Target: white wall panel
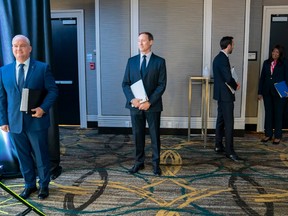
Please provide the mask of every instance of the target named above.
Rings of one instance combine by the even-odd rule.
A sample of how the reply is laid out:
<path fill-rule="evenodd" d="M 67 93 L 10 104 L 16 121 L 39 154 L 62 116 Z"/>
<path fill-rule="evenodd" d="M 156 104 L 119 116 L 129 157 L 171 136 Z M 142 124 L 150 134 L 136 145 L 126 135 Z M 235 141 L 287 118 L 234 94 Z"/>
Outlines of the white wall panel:
<path fill-rule="evenodd" d="M 171 0 L 139 0 L 139 31 L 150 31 L 154 36 L 155 41 L 152 50 L 155 54 L 162 56 L 166 59 L 168 77 L 167 88 L 163 96 L 164 108 L 163 117 L 182 117 L 187 116 L 188 110 L 188 76 L 202 76 L 203 24 L 203 0 L 183 0 L 179 1 Z M 191 116 L 200 116 L 201 104 L 201 89 L 199 85 L 195 87 Z"/>
<path fill-rule="evenodd" d="M 100 47 L 100 59 L 101 69 L 100 73 L 101 87 L 101 116 L 120 116 L 124 114 L 128 116 L 129 112 L 124 108 L 126 100 L 121 87 L 127 61 L 130 56 L 130 0 L 100 0 L 99 5 L 100 17 L 99 15 L 100 29 L 99 33 Z"/>

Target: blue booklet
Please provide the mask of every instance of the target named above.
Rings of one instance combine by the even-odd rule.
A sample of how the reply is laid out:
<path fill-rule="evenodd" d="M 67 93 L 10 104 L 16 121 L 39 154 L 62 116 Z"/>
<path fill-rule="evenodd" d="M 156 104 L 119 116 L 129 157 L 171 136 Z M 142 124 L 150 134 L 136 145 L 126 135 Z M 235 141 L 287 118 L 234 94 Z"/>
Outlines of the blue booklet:
<path fill-rule="evenodd" d="M 288 89 L 287 85 L 285 81 L 280 81 L 282 82 L 276 83 L 274 85 L 278 93 L 281 98 L 286 97 L 288 97 Z"/>

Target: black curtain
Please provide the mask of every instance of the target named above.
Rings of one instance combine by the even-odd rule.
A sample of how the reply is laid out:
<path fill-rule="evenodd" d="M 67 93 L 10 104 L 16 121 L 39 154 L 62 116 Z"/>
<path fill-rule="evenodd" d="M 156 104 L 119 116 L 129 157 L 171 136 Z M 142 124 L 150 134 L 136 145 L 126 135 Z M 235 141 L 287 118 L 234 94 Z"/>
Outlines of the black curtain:
<path fill-rule="evenodd" d="M 22 34 L 26 36 L 30 39 L 32 50 L 31 57 L 37 60 L 46 62 L 52 66 L 53 62 L 51 62 L 52 58 L 52 38 L 51 25 L 50 2 L 49 0 L 0 0 L 0 43 L 0 64 L 4 65 L 14 61 L 14 57 L 12 51 L 12 46 L 11 42 L 13 37 L 18 34 Z M 49 134 L 49 151 L 51 162 L 51 168 L 52 176 L 55 172 L 59 174 L 60 155 L 59 134 L 57 115 L 55 106 L 50 110 L 51 118 L 51 125 L 48 132 Z M 5 178 L 5 170 L 10 169 L 4 167 L 3 175 Z M 0 166 L 1 164 L 1 158 L 0 160 Z"/>

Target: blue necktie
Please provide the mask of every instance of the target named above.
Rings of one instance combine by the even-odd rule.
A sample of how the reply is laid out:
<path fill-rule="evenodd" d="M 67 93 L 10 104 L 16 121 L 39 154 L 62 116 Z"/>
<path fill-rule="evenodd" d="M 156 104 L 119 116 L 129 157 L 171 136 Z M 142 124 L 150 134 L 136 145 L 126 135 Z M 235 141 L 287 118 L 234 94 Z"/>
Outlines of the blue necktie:
<path fill-rule="evenodd" d="M 18 86 L 20 91 L 22 92 L 22 90 L 24 86 L 24 68 L 25 64 L 21 64 L 19 65 L 18 78 Z"/>
<path fill-rule="evenodd" d="M 146 55 L 143 55 L 143 60 L 141 66 L 141 71 L 140 69 L 141 75 L 142 79 L 145 73 L 146 67 Z"/>

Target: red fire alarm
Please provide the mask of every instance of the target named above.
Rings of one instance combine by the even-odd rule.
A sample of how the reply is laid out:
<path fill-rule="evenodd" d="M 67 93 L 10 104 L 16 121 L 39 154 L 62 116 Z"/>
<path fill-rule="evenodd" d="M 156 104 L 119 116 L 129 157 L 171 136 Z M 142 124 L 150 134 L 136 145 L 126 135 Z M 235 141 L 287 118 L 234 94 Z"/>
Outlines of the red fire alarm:
<path fill-rule="evenodd" d="M 89 63 L 90 67 L 90 70 L 95 70 L 95 62 L 91 62 Z"/>

